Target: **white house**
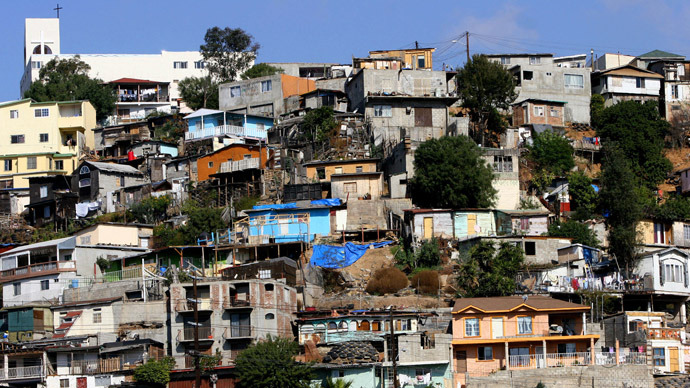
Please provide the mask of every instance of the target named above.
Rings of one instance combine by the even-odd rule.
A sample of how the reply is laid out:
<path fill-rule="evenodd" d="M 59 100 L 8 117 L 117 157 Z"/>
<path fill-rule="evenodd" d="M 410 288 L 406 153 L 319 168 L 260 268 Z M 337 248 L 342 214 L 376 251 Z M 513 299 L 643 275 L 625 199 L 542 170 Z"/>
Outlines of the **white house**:
<path fill-rule="evenodd" d="M 604 97 L 606 106 L 610 106 L 622 101 L 632 100 L 643 102 L 650 100 L 658 101 L 659 97 L 663 76 L 652 71 L 641 69 L 629 64 L 626 65 L 592 73 L 592 94 L 600 94 Z"/>
<path fill-rule="evenodd" d="M 645 279 L 645 290 L 657 293 L 671 295 L 690 296 L 690 289 L 688 273 L 688 267 L 690 263 L 690 256 L 686 253 L 676 248 L 673 247 L 645 253 L 637 264 L 636 273 Z M 684 307 L 681 315 L 685 316 Z"/>

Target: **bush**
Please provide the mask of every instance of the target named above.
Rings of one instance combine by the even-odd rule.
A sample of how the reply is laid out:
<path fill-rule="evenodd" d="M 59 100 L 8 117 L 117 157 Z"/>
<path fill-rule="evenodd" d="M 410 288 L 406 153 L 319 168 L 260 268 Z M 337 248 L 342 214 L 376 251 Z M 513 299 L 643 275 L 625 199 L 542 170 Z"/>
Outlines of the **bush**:
<path fill-rule="evenodd" d="M 441 263 L 439 244 L 438 240 L 435 238 L 433 238 L 424 242 L 421 246 L 416 259 L 416 267 L 434 267 L 440 265 Z"/>
<path fill-rule="evenodd" d="M 412 277 L 411 281 L 412 287 L 417 289 L 418 293 L 427 294 L 437 294 L 439 289 L 440 285 L 439 273 L 434 270 L 425 270 L 418 273 Z"/>
<path fill-rule="evenodd" d="M 174 360 L 166 357 L 160 360 L 150 359 L 144 364 L 137 367 L 134 372 L 134 378 L 137 382 L 146 384 L 151 387 L 165 387 L 170 380 L 170 371 L 174 366 Z"/>
<path fill-rule="evenodd" d="M 382 295 L 387 294 L 394 293 L 408 286 L 408 279 L 402 271 L 394 267 L 378 269 L 370 279 L 365 290 L 371 294 L 378 294 Z"/>

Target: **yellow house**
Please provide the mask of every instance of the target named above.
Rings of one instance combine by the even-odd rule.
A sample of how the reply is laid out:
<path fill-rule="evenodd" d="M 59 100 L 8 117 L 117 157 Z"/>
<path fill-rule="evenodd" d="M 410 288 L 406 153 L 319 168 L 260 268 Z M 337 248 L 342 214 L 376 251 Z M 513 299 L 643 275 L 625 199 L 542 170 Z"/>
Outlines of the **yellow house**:
<path fill-rule="evenodd" d="M 3 130 L 0 136 L 0 188 L 28 188 L 29 184 L 26 178 L 58 174 L 69 174 L 76 168 L 80 154 L 88 147 L 94 149 L 93 136 L 85 136 L 96 127 L 96 111 L 89 101 L 50 102 L 36 102 L 30 99 L 23 99 L 0 104 L 0 126 Z"/>

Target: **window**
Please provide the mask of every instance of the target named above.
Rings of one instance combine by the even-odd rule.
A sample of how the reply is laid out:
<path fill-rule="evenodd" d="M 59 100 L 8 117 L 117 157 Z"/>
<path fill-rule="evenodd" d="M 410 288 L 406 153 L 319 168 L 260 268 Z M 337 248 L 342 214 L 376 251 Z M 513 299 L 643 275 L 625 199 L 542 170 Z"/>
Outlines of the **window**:
<path fill-rule="evenodd" d="M 415 117 L 415 127 L 432 127 L 432 108 L 426 108 L 418 107 L 414 109 Z"/>
<path fill-rule="evenodd" d="M 42 66 L 42 62 L 38 61 L 32 61 L 31 64 L 32 68 L 35 69 L 40 69 Z"/>
<path fill-rule="evenodd" d="M 262 269 L 260 270 L 259 271 L 259 278 L 262 279 L 270 279 L 271 277 L 271 269 Z"/>
<path fill-rule="evenodd" d="M 21 283 L 13 283 L 13 295 L 16 296 L 21 295 Z"/>
<path fill-rule="evenodd" d="M 44 198 L 47 197 L 47 193 L 48 187 L 47 185 L 42 185 L 39 190 L 40 194 L 40 198 Z"/>
<path fill-rule="evenodd" d="M 356 173 L 362 173 L 363 171 L 363 166 L 356 166 Z"/>
<path fill-rule="evenodd" d="M 111 385 L 111 376 L 107 375 L 103 375 L 105 376 L 95 376 L 94 378 L 94 382 L 95 386 L 100 387 L 107 387 Z"/>
<path fill-rule="evenodd" d="M 671 90 L 671 97 L 674 99 L 678 99 L 680 98 L 679 93 L 679 86 L 677 85 L 672 85 Z"/>
<path fill-rule="evenodd" d="M 532 241 L 527 241 L 524 243 L 524 247 L 525 255 L 530 256 L 536 255 L 536 242 Z"/>
<path fill-rule="evenodd" d="M 645 88 L 645 79 L 640 77 L 637 77 L 636 80 L 636 88 Z"/>
<path fill-rule="evenodd" d="M 38 108 L 40 109 L 35 109 L 35 117 L 48 117 L 49 115 L 49 109 L 47 108 Z"/>
<path fill-rule="evenodd" d="M 582 75 L 566 74 L 564 75 L 565 87 L 568 88 L 572 88 L 583 89 L 584 87 L 584 76 Z"/>
<path fill-rule="evenodd" d="M 214 164 L 213 161 L 209 161 L 211 162 L 208 162 L 208 168 L 213 168 Z"/>
<path fill-rule="evenodd" d="M 679 264 L 664 264 L 664 271 L 663 282 L 684 282 L 683 275 L 682 277 L 683 271 L 683 267 Z"/>
<path fill-rule="evenodd" d="M 49 284 L 50 284 L 49 280 L 41 280 L 40 282 L 41 290 L 48 290 L 49 288 Z"/>
<path fill-rule="evenodd" d="M 85 187 L 89 187 L 90 185 L 90 178 L 84 178 L 79 180 L 79 187 L 81 188 Z"/>
<path fill-rule="evenodd" d="M 37 169 L 37 158 L 35 157 L 27 157 L 27 169 Z"/>
<path fill-rule="evenodd" d="M 80 168 L 79 174 L 83 175 L 85 174 L 89 174 L 90 172 L 90 170 L 88 166 L 85 165 Z"/>
<path fill-rule="evenodd" d="M 102 321 L 101 309 L 99 308 L 93 310 L 93 323 L 101 323 Z"/>
<path fill-rule="evenodd" d="M 274 285 L 272 284 L 266 284 L 264 285 L 265 291 L 270 292 L 274 291 Z"/>
<path fill-rule="evenodd" d="M 532 65 L 536 65 L 540 64 L 540 57 L 529 57 L 529 64 Z"/>
<path fill-rule="evenodd" d="M 628 332 L 631 333 L 639 331 L 644 329 L 643 322 L 640 320 L 633 320 L 628 323 Z"/>
<path fill-rule="evenodd" d="M 275 319 L 275 315 L 273 313 L 269 313 L 265 315 L 265 320 L 271 320 Z M 330 329 L 330 326 L 329 327 Z"/>
<path fill-rule="evenodd" d="M 494 172 L 513 172 L 512 156 L 508 156 L 494 155 Z"/>
<path fill-rule="evenodd" d="M 45 133 L 41 133 L 40 135 L 39 133 L 39 142 L 44 143 L 49 141 L 49 134 Z"/>
<path fill-rule="evenodd" d="M 510 57 L 501 57 L 501 64 L 505 65 L 509 65 L 511 62 L 511 61 Z"/>
<path fill-rule="evenodd" d="M 493 360 L 493 348 L 491 347 L 478 347 L 478 360 L 481 361 Z"/>
<path fill-rule="evenodd" d="M 544 106 L 534 106 L 534 115 L 538 117 L 544 117 Z"/>
<path fill-rule="evenodd" d="M 417 381 L 417 382 L 425 380 L 425 376 L 429 375 L 428 376 L 429 381 L 431 377 L 431 369 L 427 368 L 422 368 L 424 369 L 417 369 L 415 370 L 415 374 Z"/>
<path fill-rule="evenodd" d="M 174 69 L 186 69 L 188 64 L 187 61 L 174 61 L 173 65 Z"/>
<path fill-rule="evenodd" d="M 348 182 L 343 184 L 343 191 L 346 193 L 351 193 L 356 194 L 357 192 L 357 183 L 355 182 Z"/>
<path fill-rule="evenodd" d="M 465 321 L 465 337 L 476 337 L 480 335 L 479 326 L 479 319 L 477 318 L 466 318 Z"/>
<path fill-rule="evenodd" d="M 64 161 L 58 160 L 56 160 L 55 163 L 55 169 L 58 170 L 64 170 Z"/>
<path fill-rule="evenodd" d="M 558 109 L 554 108 L 550 108 L 550 112 L 549 113 L 550 117 L 559 117 L 560 113 Z"/>
<path fill-rule="evenodd" d="M 343 174 L 343 167 L 335 167 L 334 172 L 336 174 Z"/>
<path fill-rule="evenodd" d="M 231 98 L 240 97 L 241 95 L 241 87 L 239 86 L 232 86 L 230 89 Z"/>
<path fill-rule="evenodd" d="M 44 206 L 43 209 L 43 218 L 47 219 L 51 217 L 51 210 L 50 206 Z"/>
<path fill-rule="evenodd" d="M 12 169 L 12 160 L 8 159 L 7 159 L 5 160 L 4 161 L 4 171 L 11 171 Z"/>
<path fill-rule="evenodd" d="M 316 170 L 317 178 L 320 179 L 326 179 L 325 170 L 325 168 L 317 168 Z"/>
<path fill-rule="evenodd" d="M 665 348 L 653 348 L 653 356 L 654 366 L 665 366 Z"/>
<path fill-rule="evenodd" d="M 425 56 L 423 55 L 421 55 L 417 57 L 417 68 L 425 68 Z"/>
<path fill-rule="evenodd" d="M 523 317 L 518 317 L 518 334 L 531 334 L 532 332 L 532 317 L 528 316 L 521 316 Z"/>
<path fill-rule="evenodd" d="M 690 224 L 684 224 L 683 227 L 684 238 L 686 241 L 690 240 Z"/>
<path fill-rule="evenodd" d="M 118 109 L 117 111 L 117 115 L 124 118 L 129 118 L 130 114 L 130 109 Z"/>
<path fill-rule="evenodd" d="M 120 179 L 120 185 L 121 187 L 125 187 L 125 176 L 123 175 L 121 175 L 119 181 Z"/>
<path fill-rule="evenodd" d="M 374 105 L 374 117 L 392 117 L 392 106 L 388 105 Z"/>
<path fill-rule="evenodd" d="M 60 388 L 70 388 L 69 379 L 60 379 Z"/>
<path fill-rule="evenodd" d="M 195 61 L 194 64 L 195 69 L 204 69 L 205 67 L 205 62 L 203 61 Z"/>
<path fill-rule="evenodd" d="M 263 93 L 268 92 L 272 90 L 272 82 L 271 80 L 267 80 L 265 81 L 261 81 L 261 92 Z"/>
<path fill-rule="evenodd" d="M 558 344 L 557 347 L 557 351 L 559 354 L 570 353 L 576 353 L 576 344 L 574 343 L 564 343 L 562 344 Z"/>
<path fill-rule="evenodd" d="M 533 72 L 531 71 L 523 71 L 523 80 L 532 80 L 533 78 Z"/>
<path fill-rule="evenodd" d="M 10 117 L 11 119 L 15 119 L 19 117 L 19 113 L 18 110 L 10 110 Z"/>
<path fill-rule="evenodd" d="M 11 143 L 14 144 L 20 144 L 25 142 L 25 138 L 24 135 L 11 135 Z"/>

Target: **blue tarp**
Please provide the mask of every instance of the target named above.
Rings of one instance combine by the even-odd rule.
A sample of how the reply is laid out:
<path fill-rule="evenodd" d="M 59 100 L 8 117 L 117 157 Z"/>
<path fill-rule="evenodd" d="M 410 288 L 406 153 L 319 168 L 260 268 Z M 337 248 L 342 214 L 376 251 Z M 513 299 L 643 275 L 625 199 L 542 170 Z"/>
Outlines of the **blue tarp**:
<path fill-rule="evenodd" d="M 311 204 L 317 206 L 339 206 L 341 203 L 339 198 L 335 198 L 333 199 L 327 199 L 315 200 L 311 201 Z"/>
<path fill-rule="evenodd" d="M 275 204 L 261 205 L 257 205 L 253 206 L 253 210 L 263 210 L 284 209 L 292 209 L 297 208 L 297 204 L 295 203 L 289 203 L 285 204 Z"/>
<path fill-rule="evenodd" d="M 347 267 L 351 265 L 361 258 L 365 253 L 367 249 L 374 248 L 380 248 L 393 243 L 390 241 L 373 244 L 360 245 L 349 242 L 344 246 L 319 245 L 315 245 L 313 249 L 313 253 L 310 260 L 310 265 L 324 268 L 337 269 Z"/>

